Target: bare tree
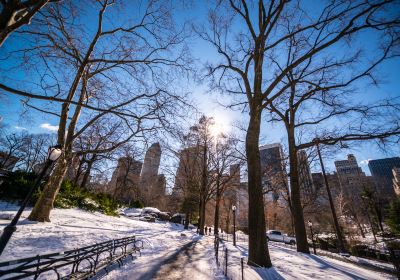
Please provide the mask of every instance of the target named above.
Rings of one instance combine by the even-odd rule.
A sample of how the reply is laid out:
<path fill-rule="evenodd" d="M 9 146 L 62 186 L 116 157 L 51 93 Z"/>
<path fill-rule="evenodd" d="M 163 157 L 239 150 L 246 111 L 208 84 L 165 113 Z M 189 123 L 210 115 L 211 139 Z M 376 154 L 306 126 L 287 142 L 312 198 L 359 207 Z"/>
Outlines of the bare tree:
<path fill-rule="evenodd" d="M 109 115 L 119 119 L 126 132 L 119 144 L 130 141 L 133 137 L 143 137 L 147 132 L 168 127 L 173 119 L 165 117 L 173 112 L 178 116 L 175 108 L 183 104 L 182 99 L 175 91 L 172 81 L 187 70 L 187 52 L 183 46 L 184 34 L 182 30 L 176 30 L 166 2 L 160 1 L 152 1 L 138 10 L 140 14 L 139 18 L 123 20 L 117 16 L 122 4 L 117 4 L 112 1 L 106 0 L 88 3 L 57 3 L 45 7 L 32 21 L 32 29 L 19 31 L 22 40 L 34 41 L 34 47 L 13 53 L 21 56 L 25 62 L 42 66 L 33 68 L 39 72 L 41 79 L 38 83 L 45 97 L 47 93 L 57 97 L 61 96 L 63 101 L 60 113 L 54 111 L 54 107 L 36 107 L 28 101 L 25 103 L 34 109 L 51 114 L 59 119 L 57 143 L 62 146 L 64 151 L 30 216 L 32 220 L 49 221 L 49 214 L 68 165 L 74 155 L 73 143 L 84 131 L 97 121 Z M 85 16 L 85 13 L 97 14 L 94 29 L 79 18 Z M 112 144 L 103 149 L 84 151 L 88 153 L 102 153 L 115 149 Z M 82 110 L 90 107 L 96 110 Z"/>
<path fill-rule="evenodd" d="M 209 194 L 207 200 L 211 198 L 215 198 L 214 225 L 214 234 L 218 234 L 218 230 L 220 227 L 220 208 L 221 202 L 225 193 L 229 188 L 232 192 L 236 192 L 234 188 L 238 188 L 240 183 L 240 167 L 242 162 L 238 159 L 238 155 L 236 147 L 238 143 L 234 136 L 220 135 L 215 136 L 215 148 L 211 147 L 209 149 L 210 173 L 211 173 L 210 180 L 211 185 L 208 192 Z M 228 213 L 230 212 L 231 208 L 229 208 Z"/>
<path fill-rule="evenodd" d="M 202 157 L 201 148 L 196 137 L 190 132 L 188 133 L 180 133 L 176 135 L 181 145 L 180 149 L 176 151 L 170 147 L 169 148 L 178 160 L 179 160 L 175 176 L 175 182 L 172 193 L 172 199 L 179 202 L 181 205 L 180 209 L 186 214 L 185 224 L 185 228 L 188 228 L 190 221 L 194 220 L 195 216 L 199 216 L 201 211 L 199 207 L 200 203 L 200 196 L 202 172 L 202 167 L 205 163 L 205 159 Z"/>
<path fill-rule="evenodd" d="M 208 65 L 208 75 L 211 79 L 213 86 L 231 94 L 238 99 L 231 106 L 245 106 L 249 113 L 249 122 L 246 138 L 246 150 L 248 162 L 249 184 L 249 263 L 256 263 L 262 266 L 271 266 L 265 235 L 265 223 L 262 198 L 260 160 L 258 148 L 262 113 L 276 98 L 280 96 L 290 88 L 290 84 L 282 82 L 293 69 L 327 51 L 332 51 L 332 46 L 338 46 L 343 42 L 349 42 L 359 32 L 369 30 L 374 30 L 381 34 L 389 34 L 392 27 L 399 23 L 397 15 L 382 15 L 386 9 L 395 8 L 397 4 L 393 1 L 376 1 L 372 2 L 356 1 L 331 1 L 324 5 L 320 12 L 312 14 L 306 14 L 300 2 L 292 1 L 269 1 L 265 3 L 261 0 L 256 3 L 244 0 L 238 1 L 231 0 L 227 3 L 220 3 L 210 15 L 210 31 L 198 29 L 201 37 L 215 47 L 222 60 Z M 279 56 L 279 50 L 295 36 L 302 35 L 314 43 L 306 45 L 300 55 L 293 60 L 290 64 L 281 69 L 272 62 Z M 297 214 L 295 223 L 298 251 L 309 253 L 302 211 Z M 291 195 L 297 208 L 301 208 L 299 190 L 294 188 Z M 289 32 L 285 25 L 289 21 L 292 27 Z"/>
<path fill-rule="evenodd" d="M 113 160 L 112 156 L 115 151 L 121 148 L 125 148 L 126 143 L 123 139 L 121 143 L 120 140 L 124 138 L 125 131 L 121 121 L 113 119 L 110 115 L 96 122 L 81 134 L 76 140 L 74 144 L 74 153 L 76 157 L 79 157 L 79 161 L 74 180 L 74 184 L 79 185 L 83 188 L 87 185 L 92 169 L 98 161 Z M 105 152 L 101 151 L 105 150 Z"/>
<path fill-rule="evenodd" d="M 4 130 L 4 134 L 0 136 L 0 150 L 2 154 L 2 159 L 0 163 L 0 168 L 4 169 L 9 164 L 13 165 L 15 169 L 23 170 L 26 172 L 36 171 L 34 167 L 38 164 L 43 162 L 46 157 L 48 147 L 50 146 L 54 139 L 50 134 L 30 134 L 26 132 L 5 134 L 8 132 Z"/>

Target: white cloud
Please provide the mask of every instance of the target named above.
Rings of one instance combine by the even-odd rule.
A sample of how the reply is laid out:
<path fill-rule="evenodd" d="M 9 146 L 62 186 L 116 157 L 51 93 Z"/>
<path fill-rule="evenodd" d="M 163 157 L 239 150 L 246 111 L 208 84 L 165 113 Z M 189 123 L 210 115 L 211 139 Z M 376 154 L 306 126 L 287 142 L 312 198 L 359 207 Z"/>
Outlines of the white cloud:
<path fill-rule="evenodd" d="M 42 128 L 48 130 L 52 132 L 56 132 L 58 130 L 58 126 L 54 126 L 48 123 L 42 123 L 44 124 L 40 124 L 40 128 Z"/>
<path fill-rule="evenodd" d="M 18 126 L 14 126 L 15 129 L 20 130 L 27 130 L 27 128 Z"/>
<path fill-rule="evenodd" d="M 365 159 L 367 160 L 363 160 L 359 163 L 362 165 L 367 165 L 371 159 Z"/>

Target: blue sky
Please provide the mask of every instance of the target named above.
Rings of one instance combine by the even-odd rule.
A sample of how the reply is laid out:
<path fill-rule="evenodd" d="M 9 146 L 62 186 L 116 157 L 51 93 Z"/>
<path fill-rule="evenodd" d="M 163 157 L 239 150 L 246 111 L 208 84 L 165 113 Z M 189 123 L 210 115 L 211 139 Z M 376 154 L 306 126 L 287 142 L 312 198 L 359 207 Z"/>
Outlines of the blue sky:
<path fill-rule="evenodd" d="M 0 114 L 3 123 L 5 123 L 11 131 L 15 131 L 26 130 L 33 133 L 41 133 L 46 132 L 55 133 L 57 126 L 57 121 L 54 117 L 30 110 L 25 111 L 20 101 L 20 97 L 8 94 L 0 94 Z M 212 116 L 225 127 L 228 127 L 231 122 L 236 121 L 246 122 L 247 116 L 238 112 L 234 112 L 217 104 L 217 101 L 225 101 L 227 97 L 222 97 L 214 93 L 207 93 L 208 89 L 206 84 L 199 84 L 193 80 L 186 86 L 192 90 L 192 97 L 199 109 L 207 115 Z M 399 74 L 400 72 L 400 58 L 382 65 L 379 69 L 383 82 L 379 87 L 375 88 L 365 85 L 360 86 L 360 94 L 367 101 L 372 101 L 380 98 L 383 96 L 399 96 L 400 82 Z M 400 152 L 400 147 L 395 147 L 385 152 L 379 149 L 372 143 L 362 143 L 351 147 L 347 150 L 337 154 L 335 158 L 331 158 L 326 160 L 328 171 L 334 171 L 333 160 L 346 158 L 346 153 L 351 153 L 355 154 L 364 171 L 369 172 L 366 164 L 366 160 L 386 157 L 399 156 Z M 177 7 L 178 21 L 182 22 L 187 19 L 193 20 L 196 24 L 203 25 L 207 16 L 207 6 L 211 1 L 193 1 L 193 3 L 183 9 Z M 192 37 L 189 43 L 194 57 L 197 58 L 199 66 L 204 65 L 204 62 L 217 60 L 218 56 L 214 49 L 204 42 L 196 37 Z M 279 142 L 284 141 L 285 135 L 283 128 L 279 125 L 266 124 L 264 120 L 261 135 L 261 144 Z M 18 47 L 19 43 L 12 35 L 0 50 L 0 57 L 8 49 L 13 49 Z M 2 61 L 0 65 L 0 71 L 7 71 L 6 69 L 11 66 Z M 19 75 L 14 79 L 27 79 L 22 71 Z M 316 1 L 305 1 L 307 8 Z M 371 39 L 365 35 L 362 41 L 367 42 Z M 43 102 L 34 102 L 35 106 L 40 106 Z M 91 20 L 86 18 L 87 22 L 91 24 Z M 315 5 L 315 9 L 319 9 L 318 5 Z M 12 86 L 19 87 L 17 83 Z"/>

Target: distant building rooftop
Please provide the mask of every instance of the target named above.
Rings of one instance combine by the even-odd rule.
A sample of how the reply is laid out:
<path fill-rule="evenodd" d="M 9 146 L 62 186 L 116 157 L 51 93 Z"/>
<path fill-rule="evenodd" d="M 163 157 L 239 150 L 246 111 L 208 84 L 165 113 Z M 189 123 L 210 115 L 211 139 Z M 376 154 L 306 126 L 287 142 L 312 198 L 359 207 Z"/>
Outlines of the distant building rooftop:
<path fill-rule="evenodd" d="M 259 146 L 259 150 L 270 149 L 270 148 L 274 148 L 279 147 L 277 148 L 281 147 L 281 144 L 279 143 L 271 143 L 273 144 L 268 144 Z"/>

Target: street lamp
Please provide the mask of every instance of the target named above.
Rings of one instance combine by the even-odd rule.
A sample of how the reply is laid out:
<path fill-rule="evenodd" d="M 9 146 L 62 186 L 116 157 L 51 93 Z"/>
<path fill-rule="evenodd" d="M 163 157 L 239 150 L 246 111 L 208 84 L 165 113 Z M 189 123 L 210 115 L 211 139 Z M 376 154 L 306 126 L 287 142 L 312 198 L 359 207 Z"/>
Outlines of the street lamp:
<path fill-rule="evenodd" d="M 308 223 L 309 229 L 310 227 L 311 239 L 312 241 L 314 254 L 316 255 L 316 249 L 314 239 L 314 235 L 312 225 L 313 225 L 311 221 L 309 219 Z"/>
<path fill-rule="evenodd" d="M 346 253 L 346 250 L 344 245 L 344 241 L 340 227 L 338 221 L 333 201 L 328 181 L 326 174 L 325 169 L 320 150 L 319 145 L 320 141 L 319 137 L 312 140 L 316 145 L 318 155 L 324 180 L 327 191 L 330 206 L 334 224 L 334 228 L 338 239 L 339 245 L 339 249 L 341 253 Z"/>
<path fill-rule="evenodd" d="M 235 217 L 236 213 L 236 206 L 234 205 L 232 206 L 233 216 L 233 223 L 234 227 L 233 236 L 233 245 L 236 246 L 236 223 L 235 225 L 236 215 Z"/>
<path fill-rule="evenodd" d="M 14 217 L 10 224 L 5 227 L 2 234 L 0 238 L 0 255 L 1 255 L 8 242 L 12 235 L 16 230 L 16 226 L 21 215 L 32 196 L 34 192 L 39 186 L 43 178 L 46 174 L 48 170 L 54 162 L 58 160 L 62 153 L 61 145 L 57 145 L 55 146 L 49 147 L 47 156 L 46 161 L 41 172 L 35 182 L 30 189 L 27 195 L 22 203 L 20 208 L 17 213 Z"/>

